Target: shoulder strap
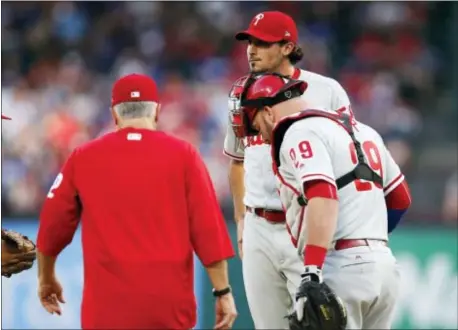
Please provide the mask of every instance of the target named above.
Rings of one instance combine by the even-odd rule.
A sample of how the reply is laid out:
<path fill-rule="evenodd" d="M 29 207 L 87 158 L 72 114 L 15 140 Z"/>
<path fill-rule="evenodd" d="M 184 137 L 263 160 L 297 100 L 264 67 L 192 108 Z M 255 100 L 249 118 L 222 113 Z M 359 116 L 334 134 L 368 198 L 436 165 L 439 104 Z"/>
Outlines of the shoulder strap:
<path fill-rule="evenodd" d="M 271 146 L 272 158 L 277 169 L 280 165 L 280 159 L 279 154 L 281 145 L 283 141 L 284 136 L 289 127 L 294 123 L 299 120 L 311 117 L 326 117 L 331 119 L 337 121 L 339 116 L 321 110 L 309 109 L 300 112 L 294 115 L 283 118 L 275 127 L 272 134 L 273 138 L 272 139 Z"/>
<path fill-rule="evenodd" d="M 383 180 L 377 173 L 373 171 L 367 163 L 363 152 L 361 147 L 361 143 L 357 140 L 354 133 L 353 126 L 351 123 L 351 118 L 347 115 L 340 116 L 340 121 L 347 131 L 351 138 L 355 147 L 358 163 L 356 167 L 351 171 L 336 180 L 337 188 L 340 189 L 344 187 L 350 183 L 358 179 L 361 179 L 377 183 L 383 186 Z"/>
<path fill-rule="evenodd" d="M 339 190 L 356 180 L 361 179 L 369 181 L 383 185 L 383 180 L 377 173 L 373 171 L 367 163 L 361 147 L 361 143 L 356 139 L 353 128 L 351 117 L 345 114 L 333 114 L 319 110 L 305 110 L 294 116 L 290 116 L 284 119 L 276 125 L 273 133 L 272 146 L 271 150 L 274 163 L 274 169 L 277 169 L 280 165 L 279 151 L 285 134 L 289 127 L 295 122 L 299 120 L 311 117 L 324 117 L 333 120 L 342 126 L 350 136 L 354 144 L 356 152 L 358 163 L 354 169 L 336 180 L 336 185 Z M 302 195 L 298 197 L 298 204 L 304 207 L 308 202 L 306 197 Z"/>

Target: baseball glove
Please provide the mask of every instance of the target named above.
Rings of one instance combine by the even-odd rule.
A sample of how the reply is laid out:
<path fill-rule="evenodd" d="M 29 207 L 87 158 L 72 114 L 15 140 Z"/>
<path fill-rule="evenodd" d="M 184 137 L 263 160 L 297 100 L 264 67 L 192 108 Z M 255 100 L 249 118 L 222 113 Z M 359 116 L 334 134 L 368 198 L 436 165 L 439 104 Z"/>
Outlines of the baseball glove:
<path fill-rule="evenodd" d="M 2 248 L 1 255 L 2 264 L 1 269 L 2 276 L 9 277 L 13 274 L 16 274 L 31 268 L 36 258 L 36 246 L 28 237 L 14 231 L 1 229 Z"/>
<path fill-rule="evenodd" d="M 346 309 L 341 300 L 333 291 L 329 286 L 322 282 L 321 277 L 321 270 L 316 267 L 306 267 L 306 271 L 302 276 L 303 279 L 296 295 L 296 309 L 292 314 L 288 316 L 290 330 L 344 330 L 347 323 L 347 316 Z"/>

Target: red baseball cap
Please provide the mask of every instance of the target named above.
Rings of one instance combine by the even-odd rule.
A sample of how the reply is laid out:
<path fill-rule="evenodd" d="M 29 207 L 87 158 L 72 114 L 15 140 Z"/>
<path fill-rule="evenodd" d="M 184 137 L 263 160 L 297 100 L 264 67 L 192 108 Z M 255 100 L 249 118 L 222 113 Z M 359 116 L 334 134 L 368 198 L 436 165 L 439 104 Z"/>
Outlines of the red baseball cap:
<path fill-rule="evenodd" d="M 1 118 L 2 119 L 11 120 L 11 118 L 3 115 L 2 113 Z"/>
<path fill-rule="evenodd" d="M 267 11 L 258 14 L 253 18 L 247 30 L 237 33 L 235 37 L 238 40 L 246 40 L 250 37 L 253 37 L 262 41 L 271 43 L 283 41 L 283 40 L 297 43 L 298 39 L 298 33 L 296 24 L 290 16 L 284 13 L 277 11 Z"/>
<path fill-rule="evenodd" d="M 139 74 L 132 74 L 119 78 L 113 86 L 112 93 L 112 106 L 122 103 L 127 102 L 145 102 L 150 101 L 159 103 L 159 100 L 157 86 L 154 80 L 149 77 L 145 75 Z"/>

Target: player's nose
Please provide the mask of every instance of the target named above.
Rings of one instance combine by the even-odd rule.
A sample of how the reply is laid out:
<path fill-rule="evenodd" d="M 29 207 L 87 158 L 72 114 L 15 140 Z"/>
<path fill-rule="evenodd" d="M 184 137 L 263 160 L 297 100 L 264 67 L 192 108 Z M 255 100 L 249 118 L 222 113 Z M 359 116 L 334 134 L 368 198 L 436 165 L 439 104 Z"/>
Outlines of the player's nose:
<path fill-rule="evenodd" d="M 254 45 L 255 44 L 250 42 L 247 46 L 247 52 L 250 56 L 251 57 L 255 55 L 256 55 L 257 51 L 257 47 Z"/>

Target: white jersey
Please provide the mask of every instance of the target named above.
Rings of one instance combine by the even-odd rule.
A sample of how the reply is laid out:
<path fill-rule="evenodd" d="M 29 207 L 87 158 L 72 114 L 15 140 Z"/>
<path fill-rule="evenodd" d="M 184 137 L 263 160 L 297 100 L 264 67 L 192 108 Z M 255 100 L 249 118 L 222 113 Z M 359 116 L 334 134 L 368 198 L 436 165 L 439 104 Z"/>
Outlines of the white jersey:
<path fill-rule="evenodd" d="M 245 191 L 244 204 L 251 207 L 281 210 L 282 208 L 277 188 L 275 184 L 275 176 L 273 172 L 270 145 L 264 143 L 261 136 L 251 137 L 243 139 L 242 143 L 236 138 L 230 125 L 228 125 L 227 132 L 224 143 L 224 154 L 236 160 L 244 161 L 245 177 L 244 176 Z M 310 106 L 330 111 L 334 111 L 343 108 L 349 109 L 350 103 L 348 96 L 342 87 L 336 80 L 308 71 L 297 69 L 292 78 L 304 81 L 308 83 L 308 88 L 301 97 L 305 98 Z"/>
<path fill-rule="evenodd" d="M 294 122 L 285 133 L 279 152 L 280 165 L 278 169 L 277 182 L 280 192 L 281 200 L 286 210 L 287 225 L 301 256 L 304 248 L 306 227 L 305 218 L 306 208 L 299 205 L 297 198 L 299 194 L 304 194 L 303 187 L 304 182 L 320 179 L 336 185 L 336 180 L 354 169 L 358 163 L 353 141 L 345 128 L 335 121 L 325 117 L 308 117 Z M 384 197 L 400 184 L 404 179 L 399 167 L 395 162 L 386 147 L 380 135 L 372 128 L 355 120 L 354 130 L 356 139 L 361 143 L 362 150 L 370 167 L 383 178 L 383 187 L 378 187 L 372 182 L 357 180 L 338 190 L 339 204 L 337 228 L 333 240 L 344 239 L 388 239 L 387 224 L 387 210 Z"/>

